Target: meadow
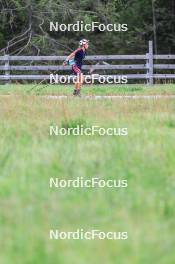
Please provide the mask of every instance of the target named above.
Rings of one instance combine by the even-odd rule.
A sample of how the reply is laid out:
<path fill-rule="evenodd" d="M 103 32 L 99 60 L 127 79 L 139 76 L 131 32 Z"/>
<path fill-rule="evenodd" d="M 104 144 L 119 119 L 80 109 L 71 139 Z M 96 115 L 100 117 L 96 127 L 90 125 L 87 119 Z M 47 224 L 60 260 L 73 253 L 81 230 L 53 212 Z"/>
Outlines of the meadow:
<path fill-rule="evenodd" d="M 145 95 L 143 94 L 152 95 L 158 94 L 165 95 L 175 95 L 175 84 L 171 83 L 167 84 L 157 84 L 153 86 L 148 86 L 143 84 L 109 85 L 84 85 L 82 89 L 82 94 L 87 95 Z M 72 85 L 61 85 L 53 84 L 53 85 L 45 83 L 37 84 L 38 83 L 32 84 L 16 84 L 12 83 L 14 84 L 0 85 L 0 94 L 13 95 L 23 94 L 24 95 L 42 95 L 46 94 L 57 95 L 72 95 L 72 90 L 73 92 L 74 86 Z"/>
<path fill-rule="evenodd" d="M 175 166 L 175 100 L 162 98 L 146 100 L 142 99 L 134 100 L 123 99 L 115 100 L 88 100 L 70 97 L 63 100 L 50 100 L 25 92 L 33 85 L 19 86 L 0 86 L 0 93 L 11 95 L 6 97 L 0 96 L 0 228 L 0 242 L 1 248 L 0 263 L 7 264 L 15 263 L 32 264 L 53 264 L 57 263 L 66 264 L 72 263 L 81 264 L 91 263 L 120 264 L 146 264 L 151 263 L 167 264 L 175 263 L 174 245 L 175 241 L 175 227 L 174 223 L 175 213 L 174 198 L 175 182 L 174 178 Z M 107 188 L 83 189 L 49 189 L 49 177 L 58 177 L 62 179 L 74 179 L 79 176 L 88 179 L 95 177 L 103 179 L 119 179 L 128 180 L 128 189 L 111 189 Z M 105 231 L 128 231 L 128 240 L 121 241 L 99 240 L 90 241 L 82 240 L 49 240 L 49 229 L 56 229 L 70 231 L 75 231 L 78 227 L 86 230 L 99 229 Z M 82 125 L 86 127 L 97 125 L 104 127 L 128 127 L 128 136 L 119 137 L 115 136 L 49 136 L 49 125 L 56 125 L 67 127 Z M 105 93 L 130 94 L 174 94 L 174 86 L 148 88 L 134 85 L 125 89 L 121 87 L 117 92 L 111 87 Z M 56 94 L 71 93 L 72 89 L 60 87 L 46 88 L 42 93 Z M 105 92 L 101 87 L 101 92 L 93 87 L 91 91 L 85 89 L 83 93 L 100 94 Z"/>

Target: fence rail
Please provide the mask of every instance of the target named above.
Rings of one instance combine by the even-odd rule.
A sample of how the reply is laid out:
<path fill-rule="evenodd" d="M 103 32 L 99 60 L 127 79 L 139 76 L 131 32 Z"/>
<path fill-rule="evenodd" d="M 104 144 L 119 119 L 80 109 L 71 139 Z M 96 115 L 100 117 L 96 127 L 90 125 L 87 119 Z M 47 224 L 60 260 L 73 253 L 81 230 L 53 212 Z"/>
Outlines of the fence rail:
<path fill-rule="evenodd" d="M 159 73 L 163 70 L 175 70 L 175 64 L 170 64 L 169 60 L 175 60 L 175 55 L 153 55 L 153 42 L 149 40 L 149 45 L 148 52 L 144 55 L 107 55 L 87 56 L 84 60 L 94 62 L 97 64 L 89 65 L 84 65 L 82 69 L 87 70 L 93 69 L 95 72 L 99 70 L 110 71 L 118 70 L 113 74 L 103 74 L 104 77 L 110 76 L 112 78 L 116 78 L 120 76 L 118 71 L 122 71 L 126 70 L 125 74 L 121 73 L 129 79 L 142 79 L 146 80 L 147 84 L 153 85 L 155 79 L 175 79 L 175 73 L 165 73 L 167 72 Z M 34 73 L 29 71 L 67 71 L 71 70 L 71 66 L 53 65 L 16 65 L 13 63 L 27 61 L 31 64 L 34 62 L 52 62 L 61 62 L 65 60 L 66 56 L 15 56 L 5 55 L 0 57 L 0 63 L 1 61 L 0 70 L 2 72 L 0 75 L 0 79 L 7 83 L 11 80 L 43 80 L 41 79 L 50 80 L 50 74 L 44 74 Z M 116 64 L 115 61 L 134 61 L 134 64 Z M 164 60 L 169 61 L 161 64 L 157 64 L 157 60 Z M 28 71 L 28 74 L 21 74 L 20 71 Z M 129 74 L 128 71 L 132 71 L 136 71 L 136 72 Z M 111 60 L 114 64 L 109 64 Z M 58 74 L 58 78 L 62 77 Z M 141 61 L 141 64 L 136 63 Z M 17 71 L 20 74 L 16 74 Z M 52 74 L 54 72 L 49 72 Z M 156 63 L 153 61 L 156 60 Z M 156 72 L 157 69 L 159 72 Z M 4 63 L 4 65 L 1 64 Z"/>

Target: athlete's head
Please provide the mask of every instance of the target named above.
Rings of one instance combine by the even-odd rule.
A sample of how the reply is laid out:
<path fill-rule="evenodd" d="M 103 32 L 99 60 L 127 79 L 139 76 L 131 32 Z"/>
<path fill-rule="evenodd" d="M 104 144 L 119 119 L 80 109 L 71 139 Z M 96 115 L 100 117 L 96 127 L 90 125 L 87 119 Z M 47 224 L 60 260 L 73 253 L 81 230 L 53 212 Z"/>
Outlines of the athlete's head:
<path fill-rule="evenodd" d="M 81 47 L 85 47 L 83 48 L 88 49 L 89 45 L 89 40 L 85 39 L 83 39 L 79 41 L 79 46 Z"/>

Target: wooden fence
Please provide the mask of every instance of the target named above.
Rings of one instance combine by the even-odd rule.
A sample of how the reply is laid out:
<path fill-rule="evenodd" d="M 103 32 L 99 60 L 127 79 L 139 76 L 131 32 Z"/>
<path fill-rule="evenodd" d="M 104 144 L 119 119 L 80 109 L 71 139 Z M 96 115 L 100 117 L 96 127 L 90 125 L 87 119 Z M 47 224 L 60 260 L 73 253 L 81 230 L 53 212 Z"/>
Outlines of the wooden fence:
<path fill-rule="evenodd" d="M 115 69 L 115 74 L 103 75 L 104 77 L 107 76 L 114 78 L 124 75 L 129 79 L 137 80 L 142 79 L 146 81 L 150 85 L 154 85 L 154 80 L 159 79 L 175 79 L 175 73 L 165 73 L 165 70 L 175 70 L 175 64 L 169 64 L 169 61 L 175 60 L 175 55 L 153 55 L 153 42 L 149 40 L 149 45 L 148 52 L 144 55 L 107 55 L 87 56 L 85 60 L 93 62 L 93 65 L 84 65 L 83 68 L 85 70 L 93 69 L 96 74 L 96 70 L 114 71 Z M 51 74 L 56 71 L 67 71 L 72 68 L 69 66 L 62 66 L 62 61 L 64 61 L 66 57 L 64 56 L 15 56 L 5 55 L 0 57 L 0 79 L 8 83 L 12 80 L 49 80 Z M 134 61 L 135 64 L 110 64 L 105 61 L 111 62 L 118 61 L 123 61 L 127 62 Z M 47 75 L 35 74 L 30 74 L 31 71 L 39 72 L 43 71 L 47 72 Z M 15 65 L 15 62 L 25 62 L 30 62 L 30 65 Z M 48 62 L 47 65 L 31 65 L 32 63 L 41 62 Z M 168 61 L 168 63 L 160 64 L 157 63 L 158 60 L 163 61 L 161 60 Z M 48 65 L 52 60 L 56 63 L 61 65 Z M 14 74 L 14 70 L 16 72 L 27 72 L 27 74 Z M 155 73 L 156 70 L 160 71 L 164 70 L 164 73 Z M 138 71 L 135 73 L 128 73 L 128 71 Z M 126 71 L 126 73 L 118 74 L 122 69 L 122 72 Z M 142 64 L 138 64 L 138 62 L 142 62 Z M 50 74 L 48 74 L 49 70 Z M 102 63 L 102 65 L 99 64 Z"/>

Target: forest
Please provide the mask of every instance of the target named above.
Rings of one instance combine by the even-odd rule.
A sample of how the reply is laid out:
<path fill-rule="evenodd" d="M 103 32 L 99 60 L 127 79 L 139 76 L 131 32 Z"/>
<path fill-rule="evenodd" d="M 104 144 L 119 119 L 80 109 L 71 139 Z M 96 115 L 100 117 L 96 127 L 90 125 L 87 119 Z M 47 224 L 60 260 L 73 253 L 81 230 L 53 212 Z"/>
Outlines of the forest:
<path fill-rule="evenodd" d="M 0 0 L 0 55 L 8 54 L 13 55 L 64 55 L 76 48 L 80 39 L 85 38 L 89 39 L 91 43 L 89 53 L 92 54 L 140 54 L 145 53 L 149 40 L 154 40 L 154 53 L 158 54 L 167 53 L 175 53 L 175 0 L 106 0 L 69 0 L 65 1 L 61 0 Z M 69 24 L 73 24 L 80 20 L 85 24 L 96 22 L 104 24 L 127 24 L 129 30 L 125 31 L 101 31 L 97 30 L 93 31 L 50 31 L 50 23 Z"/>

